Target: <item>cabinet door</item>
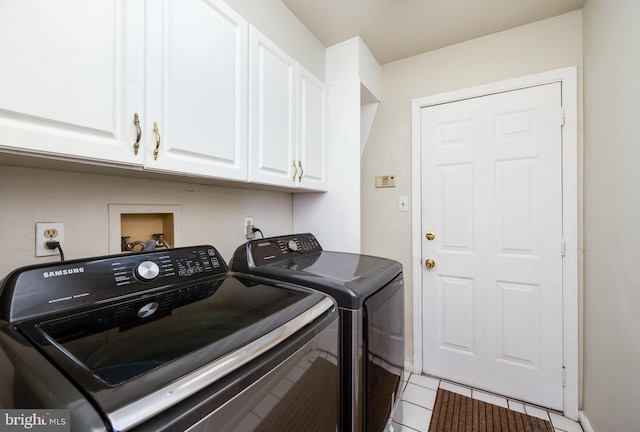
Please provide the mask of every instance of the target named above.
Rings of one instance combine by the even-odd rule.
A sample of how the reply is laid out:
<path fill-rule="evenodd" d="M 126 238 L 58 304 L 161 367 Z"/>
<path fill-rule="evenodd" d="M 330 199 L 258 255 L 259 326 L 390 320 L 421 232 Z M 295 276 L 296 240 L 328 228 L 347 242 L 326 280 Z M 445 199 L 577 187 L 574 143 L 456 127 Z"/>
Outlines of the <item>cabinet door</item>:
<path fill-rule="evenodd" d="M 164 0 L 147 11 L 148 38 L 147 101 L 149 114 L 145 126 L 147 137 L 146 168 L 177 172 L 201 176 L 243 180 L 247 179 L 247 22 L 220 0 Z M 154 131 L 154 121 L 157 126 L 157 137 Z"/>
<path fill-rule="evenodd" d="M 301 167 L 297 180 L 298 188 L 312 190 L 326 190 L 327 184 L 326 97 L 325 85 L 303 68 L 299 66 L 298 93 L 298 160 Z"/>
<path fill-rule="evenodd" d="M 142 115 L 144 93 L 142 83 L 144 66 L 143 1 L 103 0 L 68 0 L 61 2 L 45 0 L 0 1 L 0 56 L 2 63 L 0 70 L 0 148 L 57 156 L 69 156 L 100 161 L 115 161 L 130 164 L 142 164 L 143 158 L 142 152 L 134 155 L 133 146 L 137 135 L 133 119 L 136 112 Z"/>
<path fill-rule="evenodd" d="M 250 144 L 249 180 L 252 182 L 291 187 L 295 186 L 294 174 L 298 171 L 295 150 L 296 130 L 296 63 L 279 48 L 255 29 L 251 27 L 250 56 Z"/>

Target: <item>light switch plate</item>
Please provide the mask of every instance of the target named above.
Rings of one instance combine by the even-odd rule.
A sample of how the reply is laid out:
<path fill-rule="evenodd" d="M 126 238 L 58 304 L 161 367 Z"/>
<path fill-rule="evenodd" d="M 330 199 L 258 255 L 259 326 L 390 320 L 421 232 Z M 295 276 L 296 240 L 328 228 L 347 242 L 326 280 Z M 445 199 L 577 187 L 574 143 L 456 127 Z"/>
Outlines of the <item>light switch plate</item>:
<path fill-rule="evenodd" d="M 399 205 L 398 211 L 401 212 L 407 212 L 409 211 L 408 204 L 408 197 L 404 196 L 400 196 L 398 205 Z"/>

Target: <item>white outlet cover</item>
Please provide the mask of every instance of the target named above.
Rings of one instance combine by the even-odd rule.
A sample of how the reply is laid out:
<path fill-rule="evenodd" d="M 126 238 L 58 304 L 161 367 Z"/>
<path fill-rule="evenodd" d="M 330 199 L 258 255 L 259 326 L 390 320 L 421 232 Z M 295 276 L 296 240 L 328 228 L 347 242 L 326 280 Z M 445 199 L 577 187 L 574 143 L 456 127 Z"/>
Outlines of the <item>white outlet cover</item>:
<path fill-rule="evenodd" d="M 45 243 L 50 240 L 54 240 L 59 242 L 62 249 L 64 250 L 64 223 L 49 222 L 47 223 L 36 223 L 35 234 L 35 257 L 51 256 L 55 256 L 60 254 L 59 250 L 55 249 L 48 249 L 45 247 Z M 44 232 L 49 229 L 55 229 L 59 232 L 57 238 L 51 239 L 45 237 Z"/>
<path fill-rule="evenodd" d="M 252 216 L 245 216 L 244 219 L 243 232 L 243 236 L 246 236 L 247 234 L 247 229 L 246 227 L 250 225 L 254 225 Z"/>

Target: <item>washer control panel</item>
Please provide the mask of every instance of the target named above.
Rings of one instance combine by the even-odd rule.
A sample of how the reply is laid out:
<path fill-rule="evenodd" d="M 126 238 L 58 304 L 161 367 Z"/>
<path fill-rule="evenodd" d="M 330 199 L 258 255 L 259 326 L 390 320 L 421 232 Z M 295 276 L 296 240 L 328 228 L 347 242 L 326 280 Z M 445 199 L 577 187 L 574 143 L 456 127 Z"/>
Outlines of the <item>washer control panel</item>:
<path fill-rule="evenodd" d="M 206 279 L 227 277 L 227 265 L 214 247 L 205 245 L 107 256 L 42 265 L 28 266 L 15 270 L 5 280 L 0 290 L 0 318 L 10 322 L 20 319 L 31 318 L 40 314 L 71 310 L 119 297 L 176 285 L 200 283 Z"/>
<path fill-rule="evenodd" d="M 130 285 L 130 284 L 151 282 L 158 279 L 175 278 L 181 279 L 226 272 L 226 265 L 213 247 L 188 249 L 168 250 L 164 253 L 155 253 L 150 256 L 140 256 L 136 254 L 122 255 L 120 260 L 113 261 L 111 265 L 116 286 Z"/>

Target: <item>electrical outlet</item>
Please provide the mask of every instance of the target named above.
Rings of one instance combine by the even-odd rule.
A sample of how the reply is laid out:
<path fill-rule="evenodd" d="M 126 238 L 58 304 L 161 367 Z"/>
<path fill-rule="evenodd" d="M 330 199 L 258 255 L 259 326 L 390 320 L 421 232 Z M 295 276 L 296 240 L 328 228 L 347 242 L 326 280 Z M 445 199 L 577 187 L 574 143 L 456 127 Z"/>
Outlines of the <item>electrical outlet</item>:
<path fill-rule="evenodd" d="M 249 230 L 254 226 L 253 217 L 251 216 L 245 216 L 244 219 L 243 232 L 243 236 L 246 236 L 249 240 L 249 238 L 253 238 L 253 233 Z M 252 237 L 249 236 L 251 235 Z"/>
<path fill-rule="evenodd" d="M 60 245 L 64 250 L 64 223 L 36 223 L 35 236 L 35 256 L 38 257 L 59 255 L 60 251 L 56 249 L 50 249 L 45 246 L 48 241 L 58 241 Z"/>

